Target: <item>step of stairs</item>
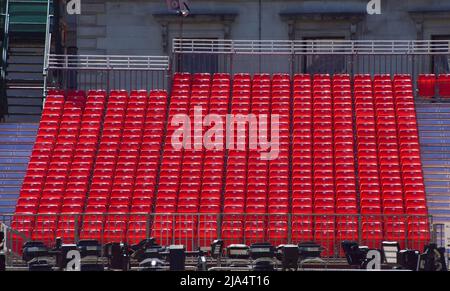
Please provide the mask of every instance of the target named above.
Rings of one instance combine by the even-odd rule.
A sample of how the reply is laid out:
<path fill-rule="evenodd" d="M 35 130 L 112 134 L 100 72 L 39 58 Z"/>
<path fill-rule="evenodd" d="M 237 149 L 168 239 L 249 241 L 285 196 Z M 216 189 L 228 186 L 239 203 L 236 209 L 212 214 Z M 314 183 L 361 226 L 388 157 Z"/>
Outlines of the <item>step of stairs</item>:
<path fill-rule="evenodd" d="M 0 217 L 6 217 L 14 212 L 15 207 L 20 191 L 22 183 L 26 173 L 27 167 L 31 153 L 37 133 L 38 127 L 38 123 L 0 123 Z"/>
<path fill-rule="evenodd" d="M 417 102 L 416 108 L 421 146 L 421 152 L 427 199 L 430 214 L 433 216 L 433 223 L 441 223 L 450 222 L 450 103 L 423 103 Z"/>

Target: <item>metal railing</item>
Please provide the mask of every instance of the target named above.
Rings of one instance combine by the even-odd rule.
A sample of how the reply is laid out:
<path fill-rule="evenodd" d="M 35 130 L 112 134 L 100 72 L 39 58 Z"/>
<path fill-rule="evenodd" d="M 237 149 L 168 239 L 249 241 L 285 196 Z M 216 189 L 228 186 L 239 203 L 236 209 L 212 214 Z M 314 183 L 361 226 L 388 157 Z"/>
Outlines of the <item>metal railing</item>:
<path fill-rule="evenodd" d="M 153 71 L 169 70 L 169 57 L 165 56 L 133 56 L 111 55 L 59 55 L 49 54 L 48 56 L 47 69 L 72 69 L 95 70 L 148 70 Z"/>
<path fill-rule="evenodd" d="M 96 239 L 103 244 L 109 242 L 126 242 L 132 245 L 148 237 L 154 237 L 161 245 L 184 244 L 187 250 L 210 247 L 212 240 L 223 239 L 226 245 L 237 243 L 249 244 L 266 241 L 276 245 L 306 241 L 315 241 L 325 248 L 323 255 L 327 257 L 341 257 L 343 253 L 340 246 L 342 241 L 351 240 L 373 248 L 380 248 L 382 240 L 398 241 L 402 248 L 408 248 L 422 250 L 424 245 L 437 239 L 437 228 L 432 226 L 432 217 L 424 215 L 357 215 L 335 214 L 299 214 L 283 213 L 277 214 L 219 213 L 160 214 L 150 213 L 86 213 L 82 214 L 62 214 L 1 216 L 2 222 L 8 225 L 34 224 L 34 230 L 27 233 L 11 233 L 7 241 L 9 249 L 19 252 L 24 242 L 29 239 L 40 240 L 51 246 L 56 237 L 61 237 L 65 243 L 76 242 L 82 239 Z"/>
<path fill-rule="evenodd" d="M 386 54 L 390 55 L 395 54 L 407 54 L 412 55 L 431 54 L 450 54 L 450 40 L 446 40 L 442 41 L 438 40 L 292 40 L 253 40 L 201 39 L 183 39 L 175 38 L 173 40 L 172 53 L 199 53 L 203 54 L 207 53 L 220 54 L 288 54 L 292 55 L 303 54 L 334 54 L 351 55 Z"/>
<path fill-rule="evenodd" d="M 45 103 L 45 98 L 47 94 L 47 83 L 48 63 L 48 55 L 49 57 L 51 51 L 52 37 L 52 32 L 50 28 L 52 19 L 54 15 L 50 14 L 50 6 L 51 0 L 48 0 L 47 7 L 46 23 L 45 42 L 44 52 L 43 69 L 43 75 L 44 79 L 43 90 L 43 102 L 42 107 L 44 107 Z"/>
<path fill-rule="evenodd" d="M 7 86 L 6 81 L 6 71 L 7 69 L 9 41 L 9 0 L 5 1 L 5 13 L 1 15 L 4 19 L 4 32 L 2 44 L 1 68 L 0 75 L 1 79 L 0 90 L 1 97 L 0 103 L 1 101 L 0 108 L 0 121 L 4 115 L 8 114 L 8 104 L 6 92 L 7 92 L 6 87 Z"/>
<path fill-rule="evenodd" d="M 110 55 L 64 55 L 48 54 L 46 66 L 47 76 L 47 86 L 60 89 L 91 90 L 95 90 L 100 89 L 109 91 L 114 89 L 137 90 L 143 89 L 147 90 L 162 89 L 168 89 L 169 77 L 169 57 L 165 56 L 132 56 Z"/>
<path fill-rule="evenodd" d="M 202 72 L 251 73 L 288 73 L 292 75 L 298 73 L 306 73 L 313 74 L 322 73 L 333 74 L 344 73 L 352 75 L 359 74 L 411 74 L 415 85 L 419 74 L 428 73 L 433 73 L 437 74 L 450 72 L 450 40 L 427 41 L 415 40 L 315 40 L 229 40 L 197 39 L 174 39 L 172 45 L 172 65 L 174 71 L 195 73 Z"/>

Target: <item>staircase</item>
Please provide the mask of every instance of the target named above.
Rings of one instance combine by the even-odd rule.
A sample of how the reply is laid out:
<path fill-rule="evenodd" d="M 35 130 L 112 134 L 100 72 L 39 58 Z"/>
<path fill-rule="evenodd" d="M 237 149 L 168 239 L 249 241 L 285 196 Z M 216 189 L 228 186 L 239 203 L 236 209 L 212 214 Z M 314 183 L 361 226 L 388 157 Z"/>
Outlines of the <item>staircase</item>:
<path fill-rule="evenodd" d="M 5 24 L 9 26 L 9 41 L 7 49 L 8 53 L 6 73 L 6 92 L 8 107 L 8 115 L 6 119 L 9 122 L 38 122 L 42 109 L 43 85 L 44 78 L 42 73 L 43 69 L 44 53 L 46 34 L 48 0 L 8 0 L 9 23 Z"/>
<path fill-rule="evenodd" d="M 5 216 L 14 213 L 16 202 L 19 195 L 22 182 L 26 172 L 28 163 L 37 133 L 38 127 L 38 123 L 0 123 L 0 222 L 8 222 L 9 217 Z"/>
<path fill-rule="evenodd" d="M 38 42 L 31 44 L 22 43 L 18 40 L 10 43 L 6 81 L 7 86 L 8 108 L 9 115 L 6 121 L 13 122 L 38 122 L 42 111 L 43 91 L 43 83 L 44 79 L 42 75 L 44 54 L 44 42 Z"/>
<path fill-rule="evenodd" d="M 422 160 L 429 212 L 433 217 L 433 223 L 441 223 L 450 222 L 450 103 L 417 103 L 416 108 L 420 135 Z"/>

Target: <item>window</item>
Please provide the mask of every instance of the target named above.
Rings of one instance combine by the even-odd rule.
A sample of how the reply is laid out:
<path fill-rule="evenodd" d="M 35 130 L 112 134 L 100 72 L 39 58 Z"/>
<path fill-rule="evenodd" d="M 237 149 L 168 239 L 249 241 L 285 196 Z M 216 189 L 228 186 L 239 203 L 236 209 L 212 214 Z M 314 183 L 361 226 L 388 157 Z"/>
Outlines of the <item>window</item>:
<path fill-rule="evenodd" d="M 346 73 L 346 56 L 333 54 L 327 55 L 312 54 L 304 56 L 303 61 L 303 72 L 312 74 L 321 73 Z M 313 47 L 315 46 L 320 47 L 321 41 L 326 40 L 332 41 L 333 40 L 345 40 L 345 37 L 309 37 L 307 38 L 303 38 L 304 40 L 312 42 Z"/>
<path fill-rule="evenodd" d="M 439 74 L 450 73 L 450 56 L 448 55 L 433 55 L 431 64 L 432 68 L 432 72 L 435 74 Z M 432 40 L 438 41 L 438 44 L 440 44 L 439 40 L 440 41 L 442 41 L 442 45 L 448 45 L 448 40 L 450 40 L 450 35 L 440 35 L 436 36 L 432 36 Z"/>
<path fill-rule="evenodd" d="M 200 41 L 200 43 L 196 37 L 196 43 L 205 45 L 205 51 L 208 51 L 208 53 L 183 54 L 179 55 L 180 59 L 178 61 L 180 71 L 194 73 L 210 73 L 212 74 L 218 72 L 219 68 L 218 67 L 218 55 L 209 53 L 211 50 L 211 40 L 217 40 L 217 38 L 201 38 L 204 42 Z M 185 40 L 190 40 L 193 38 L 182 38 Z M 202 51 L 201 47 L 200 49 L 196 49 L 196 51 Z"/>

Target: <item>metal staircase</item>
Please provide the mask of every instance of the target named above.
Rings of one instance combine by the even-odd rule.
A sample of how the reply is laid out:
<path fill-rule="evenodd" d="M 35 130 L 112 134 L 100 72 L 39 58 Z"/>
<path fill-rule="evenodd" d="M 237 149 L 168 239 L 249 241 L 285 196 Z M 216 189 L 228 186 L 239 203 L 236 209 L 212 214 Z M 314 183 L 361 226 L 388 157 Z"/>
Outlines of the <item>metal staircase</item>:
<path fill-rule="evenodd" d="M 416 107 L 420 137 L 423 168 L 429 211 L 433 218 L 433 223 L 441 223 L 450 222 L 450 103 L 421 103 L 417 102 Z"/>
<path fill-rule="evenodd" d="M 5 121 L 12 122 L 35 122 L 39 121 L 42 108 L 43 93 L 44 85 L 43 69 L 45 45 L 46 41 L 48 21 L 53 2 L 48 0 L 6 0 L 6 11 L 7 19 L 4 31 L 8 31 L 5 38 L 6 42 L 3 46 L 3 51 L 7 56 L 3 67 L 5 68 L 5 79 L 4 79 L 6 95 L 1 96 L 7 101 L 8 114 Z"/>

